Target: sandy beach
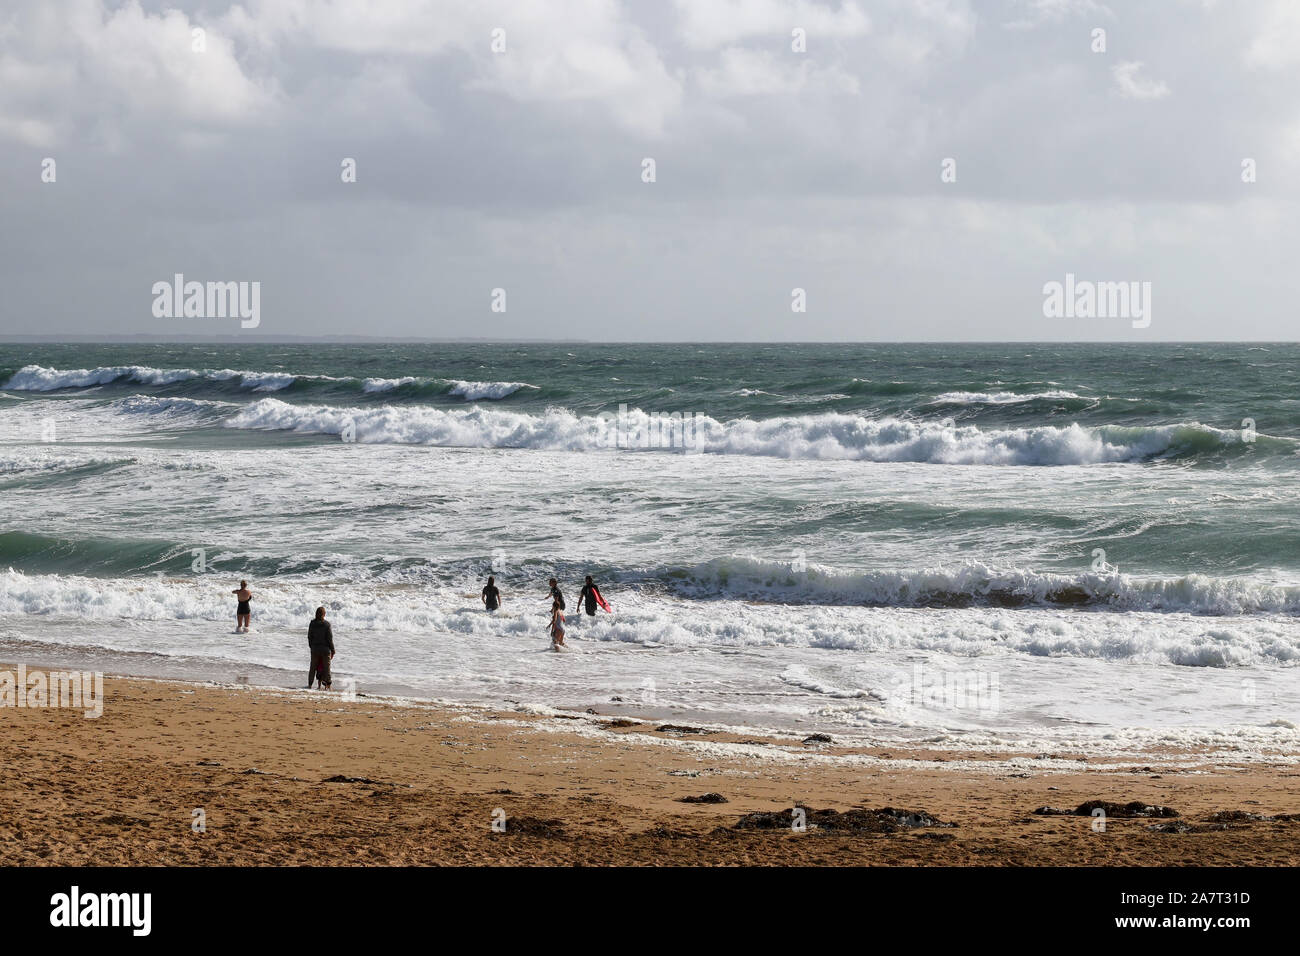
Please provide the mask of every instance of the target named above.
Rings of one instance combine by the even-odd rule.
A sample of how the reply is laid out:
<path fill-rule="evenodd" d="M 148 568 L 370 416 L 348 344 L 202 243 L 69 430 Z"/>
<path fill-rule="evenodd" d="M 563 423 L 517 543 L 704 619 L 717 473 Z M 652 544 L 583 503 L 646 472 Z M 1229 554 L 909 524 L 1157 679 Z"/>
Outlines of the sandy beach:
<path fill-rule="evenodd" d="M 0 864 L 11 865 L 867 865 L 1295 865 L 1300 859 L 1300 820 L 1266 819 L 1300 812 L 1300 774 L 1286 758 L 1237 760 L 1228 752 L 1166 751 L 1124 761 L 1081 754 L 978 754 L 904 749 L 846 750 L 829 741 L 745 737 L 585 713 L 512 713 L 285 690 L 106 677 L 104 715 L 94 720 L 68 709 L 0 709 L 6 728 L 0 747 L 6 772 L 0 780 Z M 1045 806 L 1070 811 L 1093 799 L 1176 811 L 1178 816 L 1107 817 L 1102 833 L 1091 816 L 1034 813 Z M 807 829 L 795 832 L 788 810 L 806 807 Z M 716 793 L 726 802 L 684 802 Z"/>

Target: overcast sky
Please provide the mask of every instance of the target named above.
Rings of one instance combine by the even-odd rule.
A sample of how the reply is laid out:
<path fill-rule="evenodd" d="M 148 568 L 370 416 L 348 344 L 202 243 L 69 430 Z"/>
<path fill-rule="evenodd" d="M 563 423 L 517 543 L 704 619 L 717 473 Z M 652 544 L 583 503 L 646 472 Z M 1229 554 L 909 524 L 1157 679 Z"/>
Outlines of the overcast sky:
<path fill-rule="evenodd" d="M 481 336 L 610 340 L 1084 340 L 1297 339 L 1300 5 L 1294 0 L 1168 0 L 1105 5 L 1087 0 L 666 0 L 242 1 L 3 0 L 0 24 L 0 333 Z M 152 285 L 180 273 L 188 280 L 261 282 L 261 325 L 247 331 L 232 319 L 154 317 Z M 1151 282 L 1151 326 L 1139 329 L 1123 318 L 1045 318 L 1043 286 L 1070 273 L 1082 280 Z M 806 289 L 807 312 L 792 312 L 792 289 Z M 343 159 L 356 160 L 357 182 L 342 182 Z M 490 310 L 495 288 L 506 289 L 506 312 Z M 643 159 L 654 159 L 656 182 L 643 182 Z M 955 160 L 956 182 L 941 181 L 946 158 Z M 41 181 L 44 159 L 54 159 L 55 182 Z M 1248 158 L 1257 181 L 1242 182 Z"/>

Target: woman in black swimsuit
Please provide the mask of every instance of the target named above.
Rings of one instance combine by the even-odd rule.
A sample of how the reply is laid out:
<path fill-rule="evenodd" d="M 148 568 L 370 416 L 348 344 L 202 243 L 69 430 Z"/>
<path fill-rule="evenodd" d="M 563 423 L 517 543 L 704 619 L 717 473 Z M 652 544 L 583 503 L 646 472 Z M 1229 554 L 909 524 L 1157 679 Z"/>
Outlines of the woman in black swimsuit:
<path fill-rule="evenodd" d="M 240 587 L 232 592 L 238 598 L 237 615 L 237 624 L 236 633 L 248 633 L 249 625 L 251 615 L 250 604 L 253 595 L 247 588 L 247 580 L 241 580 Z"/>

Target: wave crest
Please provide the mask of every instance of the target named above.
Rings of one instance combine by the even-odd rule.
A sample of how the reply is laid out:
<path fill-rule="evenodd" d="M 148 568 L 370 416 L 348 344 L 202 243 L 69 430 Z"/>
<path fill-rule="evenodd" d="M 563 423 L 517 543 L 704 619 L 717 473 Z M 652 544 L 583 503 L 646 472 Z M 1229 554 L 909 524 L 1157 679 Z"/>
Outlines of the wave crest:
<path fill-rule="evenodd" d="M 278 391 L 292 385 L 299 377 L 288 373 L 232 370 L 161 369 L 144 366 L 103 366 L 92 369 L 62 370 L 29 364 L 13 374 L 2 387 L 6 390 L 44 392 L 106 385 L 121 381 L 153 386 L 161 386 L 199 379 L 222 382 L 238 379 L 240 386 L 258 391 Z"/>
<path fill-rule="evenodd" d="M 452 381 L 448 394 L 463 398 L 467 401 L 473 401 L 485 399 L 498 400 L 509 396 L 523 389 L 538 389 L 538 387 L 527 383 L 515 382 L 486 382 Z"/>
<path fill-rule="evenodd" d="M 1140 578 L 1114 573 L 1063 574 L 1012 568 L 997 568 L 976 562 L 954 567 L 846 573 L 811 565 L 805 570 L 795 570 L 791 564 L 741 557 L 718 558 L 666 576 L 669 590 L 691 599 L 728 598 L 790 604 L 897 607 L 1051 607 L 1125 611 L 1176 612 L 1226 616 L 1253 614 L 1300 614 L 1300 588 L 1268 586 L 1242 579 L 1190 575 L 1174 578 Z"/>
<path fill-rule="evenodd" d="M 1139 461 L 1219 453 L 1248 447 L 1239 434 L 1196 423 L 1149 426 L 1052 426 L 983 430 L 973 425 L 955 427 L 941 423 L 891 419 L 879 420 L 839 413 L 721 421 L 703 415 L 687 416 L 674 422 L 634 408 L 621 419 L 613 415 L 579 415 L 557 407 L 540 414 L 478 407 L 451 410 L 423 407 L 346 408 L 322 405 L 296 405 L 266 398 L 243 409 L 226 423 L 231 427 L 339 435 L 351 423 L 358 442 L 581 451 L 602 449 L 663 450 L 810 459 L 1010 466 L 1057 466 Z M 1295 450 L 1297 442 L 1260 435 L 1255 447 Z"/>

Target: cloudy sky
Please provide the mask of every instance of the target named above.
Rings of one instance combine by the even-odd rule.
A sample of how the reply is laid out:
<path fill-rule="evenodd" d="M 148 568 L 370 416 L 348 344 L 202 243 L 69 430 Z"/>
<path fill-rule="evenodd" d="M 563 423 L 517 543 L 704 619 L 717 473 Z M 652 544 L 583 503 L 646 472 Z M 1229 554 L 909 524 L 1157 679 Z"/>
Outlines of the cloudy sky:
<path fill-rule="evenodd" d="M 429 0 L 208 0 L 5 0 L 0 15 L 0 333 L 478 336 L 612 340 L 1156 340 L 1297 338 L 1300 139 L 1300 4 L 1290 0 L 1169 0 L 1104 4 L 1087 0 Z M 152 285 L 178 272 L 188 279 L 261 282 L 261 326 L 242 332 L 236 319 L 154 317 Z M 1151 282 L 1151 326 L 1137 330 L 1124 318 L 1046 318 L 1043 286 L 1070 273 L 1083 280 Z M 792 312 L 792 289 L 805 289 L 807 312 Z M 506 289 L 506 312 L 491 311 L 493 289 Z M 356 160 L 356 182 L 342 182 L 347 158 Z M 642 181 L 646 158 L 653 159 L 655 182 Z"/>

